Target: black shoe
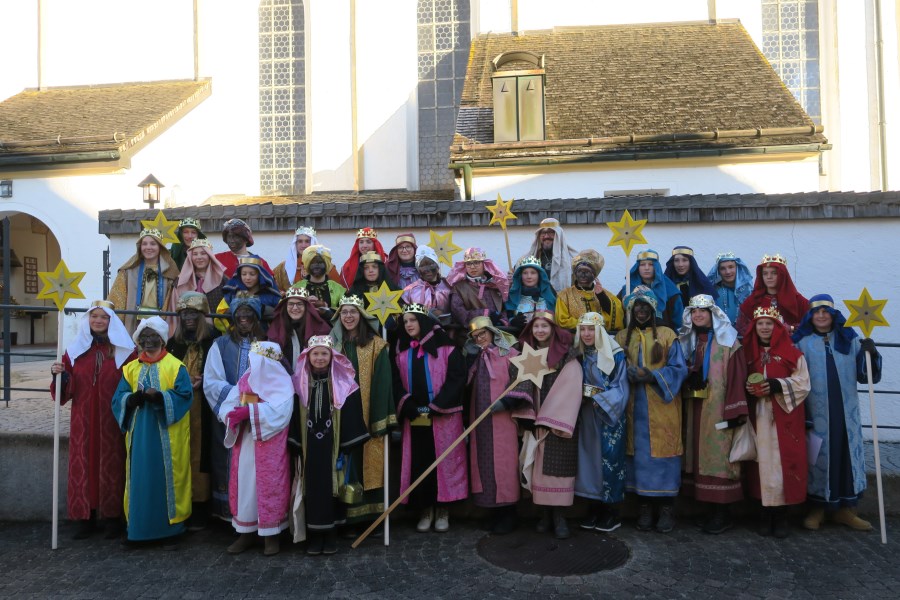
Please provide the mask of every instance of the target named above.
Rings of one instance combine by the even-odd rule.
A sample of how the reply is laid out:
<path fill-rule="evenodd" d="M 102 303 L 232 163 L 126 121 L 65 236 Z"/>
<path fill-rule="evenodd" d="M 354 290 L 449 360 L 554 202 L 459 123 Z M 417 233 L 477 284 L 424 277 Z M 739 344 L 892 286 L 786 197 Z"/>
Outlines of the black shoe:
<path fill-rule="evenodd" d="M 504 509 L 504 511 L 496 521 L 491 531 L 494 535 L 506 535 L 512 533 L 517 527 L 517 516 L 515 511 L 515 507 L 509 507 L 508 509 Z"/>
<path fill-rule="evenodd" d="M 324 535 L 321 533 L 310 533 L 310 537 L 306 551 L 306 555 L 316 556 L 322 554 L 324 546 Z"/>
<path fill-rule="evenodd" d="M 761 512 L 758 530 L 758 535 L 766 537 L 773 534 L 773 515 L 770 509 L 764 507 Z"/>
<path fill-rule="evenodd" d="M 535 528 L 536 532 L 541 534 L 546 533 L 550 530 L 552 524 L 551 519 L 550 513 L 550 509 L 544 508 L 543 507 L 541 516 Z"/>
<path fill-rule="evenodd" d="M 773 536 L 778 539 L 783 539 L 789 536 L 790 530 L 787 511 L 787 508 L 781 508 L 775 516 L 772 531 Z"/>
<path fill-rule="evenodd" d="M 702 528 L 703 532 L 716 535 L 723 533 L 732 527 L 733 523 L 731 518 L 727 510 L 716 510 L 709 519 L 708 518 Z"/>
<path fill-rule="evenodd" d="M 653 512 L 651 504 L 639 504 L 639 516 L 635 527 L 640 531 L 650 531 L 653 526 Z"/>
<path fill-rule="evenodd" d="M 586 530 L 594 530 L 599 522 L 599 518 L 594 515 L 590 515 L 578 525 L 580 528 Z"/>
<path fill-rule="evenodd" d="M 322 551 L 322 555 L 331 555 L 337 553 L 337 537 L 334 530 L 330 530 L 324 534 L 324 541 Z"/>
<path fill-rule="evenodd" d="M 552 516 L 553 522 L 554 534 L 555 538 L 561 540 L 567 539 L 572 535 L 568 527 L 563 511 L 563 507 L 554 507 Z"/>
<path fill-rule="evenodd" d="M 660 515 L 656 524 L 656 531 L 660 533 L 669 533 L 675 528 L 674 505 L 665 505 L 660 508 Z"/>
<path fill-rule="evenodd" d="M 206 528 L 209 520 L 209 514 L 206 503 L 195 502 L 192 506 L 192 512 L 191 516 L 188 520 L 187 527 L 187 531 L 194 532 L 200 531 Z"/>
<path fill-rule="evenodd" d="M 105 533 L 104 538 L 112 540 L 113 539 L 120 539 L 125 532 L 125 525 L 121 518 L 105 519 L 105 527 L 104 525 Z"/>
<path fill-rule="evenodd" d="M 81 540 L 89 538 L 95 533 L 96 529 L 95 524 L 93 520 L 87 519 L 89 520 L 78 520 L 77 523 L 78 524 L 75 532 L 72 536 L 72 540 Z"/>
<path fill-rule="evenodd" d="M 621 527 L 621 520 L 617 514 L 607 513 L 604 516 L 598 519 L 594 528 L 596 531 L 605 532 L 611 532 Z"/>

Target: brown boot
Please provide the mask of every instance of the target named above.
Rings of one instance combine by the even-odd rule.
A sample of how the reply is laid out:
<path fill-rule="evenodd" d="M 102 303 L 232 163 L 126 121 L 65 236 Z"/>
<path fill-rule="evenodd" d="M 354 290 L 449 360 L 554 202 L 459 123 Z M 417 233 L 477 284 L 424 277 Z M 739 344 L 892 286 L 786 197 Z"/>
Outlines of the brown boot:
<path fill-rule="evenodd" d="M 808 513 L 803 522 L 804 529 L 813 530 L 818 530 L 824 521 L 825 515 L 825 509 L 821 507 L 814 507 Z"/>
<path fill-rule="evenodd" d="M 871 531 L 873 528 L 871 523 L 857 516 L 853 510 L 849 508 L 841 508 L 832 516 L 832 520 L 836 523 L 842 524 L 858 531 Z"/>
<path fill-rule="evenodd" d="M 280 544 L 279 537 L 276 533 L 276 535 L 266 536 L 264 538 L 264 556 L 270 556 L 277 555 L 280 551 Z"/>
<path fill-rule="evenodd" d="M 237 540 L 226 549 L 229 554 L 240 554 L 253 547 L 257 536 L 255 533 L 242 533 Z"/>

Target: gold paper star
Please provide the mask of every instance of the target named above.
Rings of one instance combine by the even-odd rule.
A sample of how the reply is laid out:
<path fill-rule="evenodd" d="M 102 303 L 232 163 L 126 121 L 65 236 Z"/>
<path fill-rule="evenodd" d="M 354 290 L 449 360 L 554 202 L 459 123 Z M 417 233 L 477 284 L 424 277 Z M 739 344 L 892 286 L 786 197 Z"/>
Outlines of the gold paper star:
<path fill-rule="evenodd" d="M 365 297 L 369 302 L 368 313 L 377 317 L 380 323 L 384 326 L 389 316 L 400 313 L 399 300 L 402 294 L 402 290 L 391 291 L 386 282 L 383 282 L 377 292 L 366 292 Z"/>
<path fill-rule="evenodd" d="M 865 287 L 861 293 L 860 297 L 856 300 L 843 300 L 850 313 L 850 317 L 846 320 L 845 327 L 858 326 L 866 338 L 871 336 L 872 329 L 876 326 L 889 326 L 888 321 L 883 317 L 882 312 L 888 300 L 887 299 L 874 300 L 868 291 Z"/>
<path fill-rule="evenodd" d="M 488 226 L 499 223 L 502 229 L 507 229 L 507 220 L 512 219 L 517 219 L 516 215 L 512 212 L 511 207 L 513 199 L 504 202 L 498 193 L 496 203 L 486 207 L 493 214 Z"/>
<path fill-rule="evenodd" d="M 54 272 L 38 272 L 37 274 L 43 283 L 43 287 L 36 297 L 38 299 L 52 299 L 61 312 L 69 299 L 80 299 L 85 297 L 78 286 L 86 272 L 70 272 L 64 261 L 60 261 Z"/>
<path fill-rule="evenodd" d="M 447 265 L 453 267 L 453 255 L 462 251 L 462 248 L 454 244 L 452 240 L 453 231 L 451 231 L 442 236 L 433 231 L 429 231 L 430 239 L 427 245 L 434 250 L 438 258 L 439 262 Z"/>
<path fill-rule="evenodd" d="M 528 380 L 533 382 L 537 388 L 541 388 L 543 377 L 555 371 L 547 366 L 547 359 L 549 348 L 543 348 L 537 351 L 526 342 L 523 342 L 523 351 L 517 356 L 509 360 L 514 364 L 518 370 L 516 381 L 519 382 Z"/>
<path fill-rule="evenodd" d="M 648 223 L 646 219 L 637 221 L 633 220 L 628 210 L 625 211 L 621 219 L 617 222 L 609 222 L 605 224 L 613 231 L 613 236 L 607 246 L 621 246 L 626 255 L 629 255 L 634 245 L 640 243 L 646 245 L 647 241 L 642 234 L 642 228 Z"/>
<path fill-rule="evenodd" d="M 154 220 L 141 220 L 142 228 L 149 229 L 157 229 L 163 234 L 162 244 L 179 243 L 176 231 L 180 221 L 169 221 L 165 216 L 161 209 L 157 214 Z"/>

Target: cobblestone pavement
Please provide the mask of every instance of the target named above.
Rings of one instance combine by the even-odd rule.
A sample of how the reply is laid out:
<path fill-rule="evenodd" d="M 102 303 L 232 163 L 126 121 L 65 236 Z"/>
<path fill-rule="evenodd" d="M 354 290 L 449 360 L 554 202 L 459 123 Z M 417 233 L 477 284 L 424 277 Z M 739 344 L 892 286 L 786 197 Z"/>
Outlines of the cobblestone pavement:
<path fill-rule="evenodd" d="M 505 571 L 482 560 L 476 552 L 476 544 L 484 534 L 469 522 L 454 522 L 449 534 L 416 534 L 410 522 L 394 523 L 391 547 L 385 548 L 379 539 L 368 539 L 358 550 L 350 550 L 348 541 L 342 541 L 339 554 L 329 557 L 307 557 L 300 546 L 285 548 L 280 555 L 266 559 L 259 548 L 235 557 L 224 552 L 233 537 L 224 523 L 185 538 L 176 552 L 153 548 L 123 550 L 117 541 L 98 539 L 70 541 L 71 525 L 61 527 L 59 550 L 51 551 L 49 523 L 0 523 L 0 556 L 6 576 L 0 579 L 0 596 L 27 598 L 251 598 L 282 597 L 355 598 L 526 598 L 530 597 L 629 598 L 895 598 L 900 594 L 899 519 L 888 522 L 889 545 L 881 546 L 878 533 L 861 534 L 829 524 L 817 532 L 795 530 L 787 540 L 757 537 L 747 522 L 720 536 L 704 535 L 684 522 L 670 535 L 637 532 L 629 523 L 613 534 L 631 547 L 631 559 L 620 569 L 585 576 L 543 577 Z M 534 543 L 546 543 L 553 538 L 535 535 Z M 575 532 L 582 537 L 598 534 Z"/>

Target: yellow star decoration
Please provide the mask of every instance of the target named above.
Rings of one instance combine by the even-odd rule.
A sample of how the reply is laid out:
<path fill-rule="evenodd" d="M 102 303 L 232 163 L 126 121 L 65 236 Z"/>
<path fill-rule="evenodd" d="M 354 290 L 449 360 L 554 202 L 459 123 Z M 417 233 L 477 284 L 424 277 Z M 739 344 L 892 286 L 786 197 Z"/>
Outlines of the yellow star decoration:
<path fill-rule="evenodd" d="M 54 272 L 38 272 L 37 274 L 43 283 L 43 287 L 36 297 L 38 299 L 52 299 L 61 312 L 69 299 L 80 299 L 85 297 L 78 286 L 86 272 L 70 272 L 64 261 L 60 261 Z"/>
<path fill-rule="evenodd" d="M 871 336 L 872 329 L 876 326 L 889 326 L 888 321 L 883 317 L 882 312 L 887 302 L 887 299 L 874 300 L 868 291 L 865 287 L 857 300 L 843 300 L 850 313 L 850 317 L 846 320 L 845 327 L 851 327 L 855 326 L 860 328 L 866 338 Z"/>
<path fill-rule="evenodd" d="M 502 229 L 506 230 L 507 226 L 507 220 L 512 219 L 518 219 L 511 209 L 513 199 L 504 202 L 498 193 L 496 203 L 492 205 L 486 206 L 492 215 L 489 226 L 499 223 Z"/>
<path fill-rule="evenodd" d="M 433 231 L 429 231 L 430 239 L 427 245 L 434 250 L 438 258 L 439 262 L 447 265 L 453 267 L 453 255 L 462 251 L 462 248 L 454 244 L 452 240 L 453 231 L 451 231 L 442 236 Z"/>
<path fill-rule="evenodd" d="M 365 297 L 369 302 L 368 313 L 377 317 L 380 323 L 384 326 L 389 316 L 400 313 L 399 300 L 402 294 L 402 290 L 391 291 L 386 282 L 383 282 L 377 292 L 366 292 Z"/>
<path fill-rule="evenodd" d="M 628 210 L 625 211 L 621 219 L 617 222 L 609 222 L 605 224 L 613 231 L 613 236 L 607 246 L 621 246 L 626 255 L 629 255 L 634 246 L 639 243 L 646 245 L 647 241 L 642 234 L 642 230 L 648 220 L 633 220 Z"/>
<path fill-rule="evenodd" d="M 161 209 L 157 214 L 154 220 L 142 220 L 141 222 L 143 229 L 157 229 L 162 233 L 163 237 L 162 241 L 163 245 L 179 242 L 176 232 L 180 221 L 169 221 L 165 216 Z"/>
<path fill-rule="evenodd" d="M 515 365 L 518 370 L 516 381 L 519 382 L 528 380 L 534 383 L 536 387 L 541 388 L 543 377 L 555 371 L 547 366 L 547 359 L 549 348 L 543 348 L 537 351 L 526 342 L 523 342 L 523 351 L 517 356 L 510 359 L 510 362 Z"/>

